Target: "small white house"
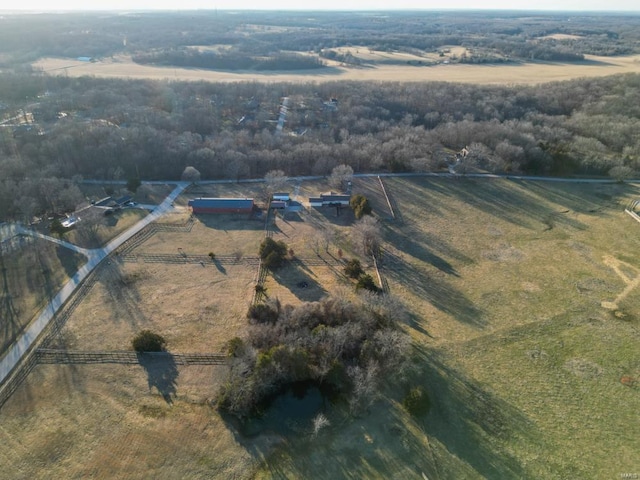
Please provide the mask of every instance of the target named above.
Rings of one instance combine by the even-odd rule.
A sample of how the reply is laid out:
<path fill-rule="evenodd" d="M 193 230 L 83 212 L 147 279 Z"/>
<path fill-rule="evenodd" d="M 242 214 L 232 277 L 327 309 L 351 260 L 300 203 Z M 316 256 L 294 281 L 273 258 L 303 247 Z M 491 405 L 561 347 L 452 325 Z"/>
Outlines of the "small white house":
<path fill-rule="evenodd" d="M 290 195 L 289 193 L 285 193 L 279 192 L 281 193 L 274 193 L 272 197 L 273 200 L 278 201 L 282 201 L 286 202 L 290 201 Z"/>

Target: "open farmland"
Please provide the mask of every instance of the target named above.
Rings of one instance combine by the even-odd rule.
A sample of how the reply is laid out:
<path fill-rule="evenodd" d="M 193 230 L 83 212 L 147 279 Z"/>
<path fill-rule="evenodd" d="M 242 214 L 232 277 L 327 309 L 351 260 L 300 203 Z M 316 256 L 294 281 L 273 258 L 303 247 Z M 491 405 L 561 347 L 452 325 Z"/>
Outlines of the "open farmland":
<path fill-rule="evenodd" d="M 2 356 L 7 348 L 26 327 L 35 316 L 86 260 L 82 255 L 50 242 L 37 238 L 20 236 L 3 243 L 0 253 L 0 356 Z"/>
<path fill-rule="evenodd" d="M 393 54 L 386 54 L 386 62 L 374 67 L 351 68 L 336 66 L 324 69 L 295 72 L 232 72 L 185 68 L 159 67 L 135 64 L 128 56 L 117 56 L 92 63 L 81 62 L 74 59 L 54 58 L 44 58 L 34 63 L 34 67 L 48 74 L 78 77 L 89 76 L 112 78 L 136 78 L 141 79 L 228 82 L 246 81 L 271 83 L 280 82 L 324 82 L 341 80 L 360 81 L 395 81 L 410 82 L 441 81 L 472 84 L 529 85 L 588 77 L 598 77 L 624 73 L 640 73 L 640 56 L 636 55 L 612 57 L 602 57 L 587 55 L 584 62 L 563 63 L 553 62 L 534 62 L 491 65 L 443 64 L 432 66 L 408 66 L 400 53 L 396 60 Z M 400 64 L 387 64 L 396 62 Z"/>
<path fill-rule="evenodd" d="M 143 478 L 150 474 L 164 478 L 425 478 L 617 478 L 621 473 L 638 471 L 638 388 L 621 383 L 622 377 L 640 378 L 638 351 L 640 302 L 636 289 L 640 266 L 633 253 L 638 250 L 640 225 L 622 211 L 639 194 L 637 187 L 620 184 L 567 184 L 480 179 L 384 178 L 397 218 L 393 222 L 376 178 L 354 180 L 354 192 L 367 192 L 382 223 L 385 243 L 381 270 L 392 291 L 413 314 L 405 326 L 416 341 L 416 376 L 429 392 L 433 408 L 423 419 L 411 420 L 398 403 L 402 392 L 390 392 L 359 419 L 348 418 L 340 405 L 326 413 L 332 424 L 315 437 L 306 426 L 274 429 L 256 436 L 243 436 L 209 405 L 224 371 L 221 367 L 174 367 L 167 375 L 144 366 L 38 366 L 0 412 L 0 459 L 12 479 L 53 475 L 109 477 L 126 473 L 131 478 Z M 131 251 L 101 268 L 89 293 L 72 314 L 56 342 L 69 348 L 124 349 L 137 328 L 151 328 L 164 334 L 173 351 L 219 351 L 226 339 L 241 333 L 256 271 L 248 265 L 144 262 L 144 255 L 165 255 L 180 260 L 182 253 L 206 255 L 210 243 L 216 256 L 233 255 L 234 244 L 241 246 L 244 261 L 263 238 L 262 222 L 203 215 L 187 232 L 161 230 Z M 314 257 L 330 261 L 340 247 L 350 257 L 349 230 L 353 217 L 327 209 L 274 220 L 273 238 L 285 240 L 302 261 Z M 296 282 L 288 268 L 268 278 L 268 293 L 295 302 L 308 299 L 289 285 Z M 301 270 L 323 290 L 332 291 L 341 280 L 331 267 L 302 266 Z M 301 195 L 326 190 L 324 184 L 300 184 Z M 205 187 L 221 195 L 243 185 Z M 330 232 L 328 249 L 312 240 Z M 158 385 L 167 385 L 171 405 L 164 400 Z M 184 225 L 185 218 L 177 216 L 164 223 Z M 310 283 L 309 296 L 319 294 Z M 239 228 L 253 221 L 257 227 Z"/>

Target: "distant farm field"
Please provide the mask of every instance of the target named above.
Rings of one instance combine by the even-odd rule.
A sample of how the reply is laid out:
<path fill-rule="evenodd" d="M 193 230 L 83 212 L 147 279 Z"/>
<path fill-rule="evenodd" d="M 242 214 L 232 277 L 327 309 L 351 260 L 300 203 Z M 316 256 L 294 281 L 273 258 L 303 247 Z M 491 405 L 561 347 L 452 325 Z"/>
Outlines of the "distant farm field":
<path fill-rule="evenodd" d="M 413 379 L 430 393 L 431 411 L 422 418 L 410 418 L 400 404 L 405 392 L 388 389 L 366 414 L 353 419 L 340 404 L 326 410 L 330 425 L 315 436 L 310 424 L 292 420 L 262 431 L 241 431 L 220 416 L 211 403 L 225 372 L 223 366 L 178 366 L 166 373 L 143 366 L 85 365 L 38 366 L 0 412 L 0 461 L 10 478 L 112 476 L 178 478 L 403 478 L 411 479 L 522 478 L 620 478 L 621 474 L 638 471 L 640 359 L 637 348 L 640 338 L 640 225 L 623 208 L 640 194 L 638 186 L 619 184 L 564 184 L 502 179 L 383 178 L 393 209 L 389 208 L 378 178 L 356 178 L 353 189 L 370 197 L 381 224 L 384 244 L 380 267 L 391 292 L 411 312 L 403 327 L 415 340 Z M 220 351 L 227 339 L 242 333 L 256 275 L 255 251 L 264 233 L 259 220 L 198 215 L 192 225 L 183 214 L 165 218 L 153 236 L 100 268 L 87 295 L 71 314 L 54 345 L 77 349 L 125 349 L 134 331 L 147 327 L 165 334 L 173 351 Z M 299 261 L 267 276 L 267 294 L 289 304 L 315 299 L 324 293 L 351 288 L 335 263 L 340 250 L 348 257 L 357 254 L 350 236 L 353 214 L 326 208 L 278 217 L 268 226 L 274 238 L 288 243 Z M 191 194 L 254 194 L 247 184 L 203 186 L 175 202 L 181 206 Z M 303 196 L 328 189 L 322 182 L 302 183 L 295 188 Z M 206 258 L 210 249 L 224 263 Z M 198 253 L 203 263 L 186 261 Z M 168 389 L 172 400 L 163 399 L 162 388 Z"/>
<path fill-rule="evenodd" d="M 132 62 L 130 57 L 119 56 L 94 62 L 82 62 L 75 59 L 45 58 L 33 63 L 35 67 L 50 75 L 85 76 L 181 80 L 190 81 L 203 80 L 217 82 L 249 81 L 256 82 L 322 82 L 342 80 L 357 81 L 405 81 L 409 82 L 440 81 L 477 84 L 536 84 L 587 77 L 596 77 L 616 74 L 640 72 L 640 55 L 613 57 L 587 56 L 584 62 L 566 64 L 550 62 L 538 62 L 488 65 L 442 64 L 431 66 L 417 66 L 405 65 L 409 58 L 406 54 L 366 53 L 367 58 L 376 59 L 380 65 L 349 68 L 336 64 L 324 69 L 295 73 L 287 72 L 233 72 L 140 65 Z M 410 61 L 419 57 L 411 56 Z"/>

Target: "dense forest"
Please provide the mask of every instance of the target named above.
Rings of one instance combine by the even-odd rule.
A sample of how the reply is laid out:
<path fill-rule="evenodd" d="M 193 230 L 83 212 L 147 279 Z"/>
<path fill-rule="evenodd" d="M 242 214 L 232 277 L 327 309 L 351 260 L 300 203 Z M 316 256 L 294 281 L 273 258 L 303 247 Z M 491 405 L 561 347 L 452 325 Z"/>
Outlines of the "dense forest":
<path fill-rule="evenodd" d="M 347 164 L 357 172 L 379 171 L 400 172 L 447 171 L 458 152 L 467 147 L 458 172 L 477 171 L 558 175 L 606 175 L 612 171 L 629 175 L 640 170 L 640 75 L 630 75 L 562 82 L 530 87 L 480 86 L 443 83 L 375 83 L 339 82 L 316 84 L 287 84 L 179 82 L 55 77 L 17 73 L 0 75 L 0 219 L 25 218 L 46 211 L 71 209 L 79 194 L 73 183 L 81 178 L 116 179 L 178 179 L 186 166 L 196 167 L 204 179 L 221 178 L 237 179 L 259 177 L 276 168 L 290 175 L 328 175 L 336 165 Z M 288 103 L 285 128 L 279 133 L 276 126 L 284 96 Z"/>
<path fill-rule="evenodd" d="M 266 12 L 193 11 L 164 13 L 96 13 L 14 15 L 0 16 L 0 66 L 14 66 L 45 56 L 77 57 L 86 56 L 98 58 L 121 54 L 132 55 L 161 55 L 163 63 L 176 58 L 175 52 L 191 46 L 231 46 L 240 58 L 269 56 L 283 52 L 301 52 L 321 54 L 324 50 L 347 46 L 361 46 L 380 51 L 403 51 L 421 55 L 439 51 L 450 46 L 462 46 L 469 50 L 468 54 L 455 60 L 473 63 L 510 60 L 579 61 L 587 54 L 608 56 L 640 52 L 640 32 L 637 15 L 596 13 L 459 12 L 412 11 L 398 12 Z M 176 61 L 184 63 L 186 55 L 181 55 Z"/>
<path fill-rule="evenodd" d="M 319 58 L 290 53 L 279 53 L 265 57 L 247 56 L 233 50 L 228 50 L 223 52 L 203 51 L 193 48 L 182 48 L 150 53 L 140 53 L 132 57 L 134 62 L 142 64 L 150 64 L 167 66 L 188 67 L 222 70 L 233 70 L 280 71 L 323 68 L 324 64 Z"/>

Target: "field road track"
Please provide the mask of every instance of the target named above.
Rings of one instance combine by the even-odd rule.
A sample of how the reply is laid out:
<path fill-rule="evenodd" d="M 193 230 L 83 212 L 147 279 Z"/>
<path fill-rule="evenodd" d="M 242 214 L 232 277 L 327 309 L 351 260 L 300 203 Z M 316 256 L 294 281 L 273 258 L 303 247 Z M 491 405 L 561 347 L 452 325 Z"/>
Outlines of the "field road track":
<path fill-rule="evenodd" d="M 14 343 L 0 361 L 0 384 L 1 386 L 20 361 L 22 357 L 26 354 L 47 326 L 61 306 L 69 299 L 76 289 L 99 264 L 110 254 L 130 238 L 151 223 L 169 211 L 173 209 L 173 201 L 191 184 L 188 182 L 170 182 L 177 186 L 153 212 L 141 220 L 130 229 L 114 239 L 102 248 L 82 251 L 88 258 L 87 263 L 81 267 L 71 279 L 65 284 L 54 298 L 48 303 L 40 314 L 29 326 L 26 330 Z M 23 230 L 21 234 L 27 234 Z M 74 250 L 78 249 L 74 245 Z"/>

